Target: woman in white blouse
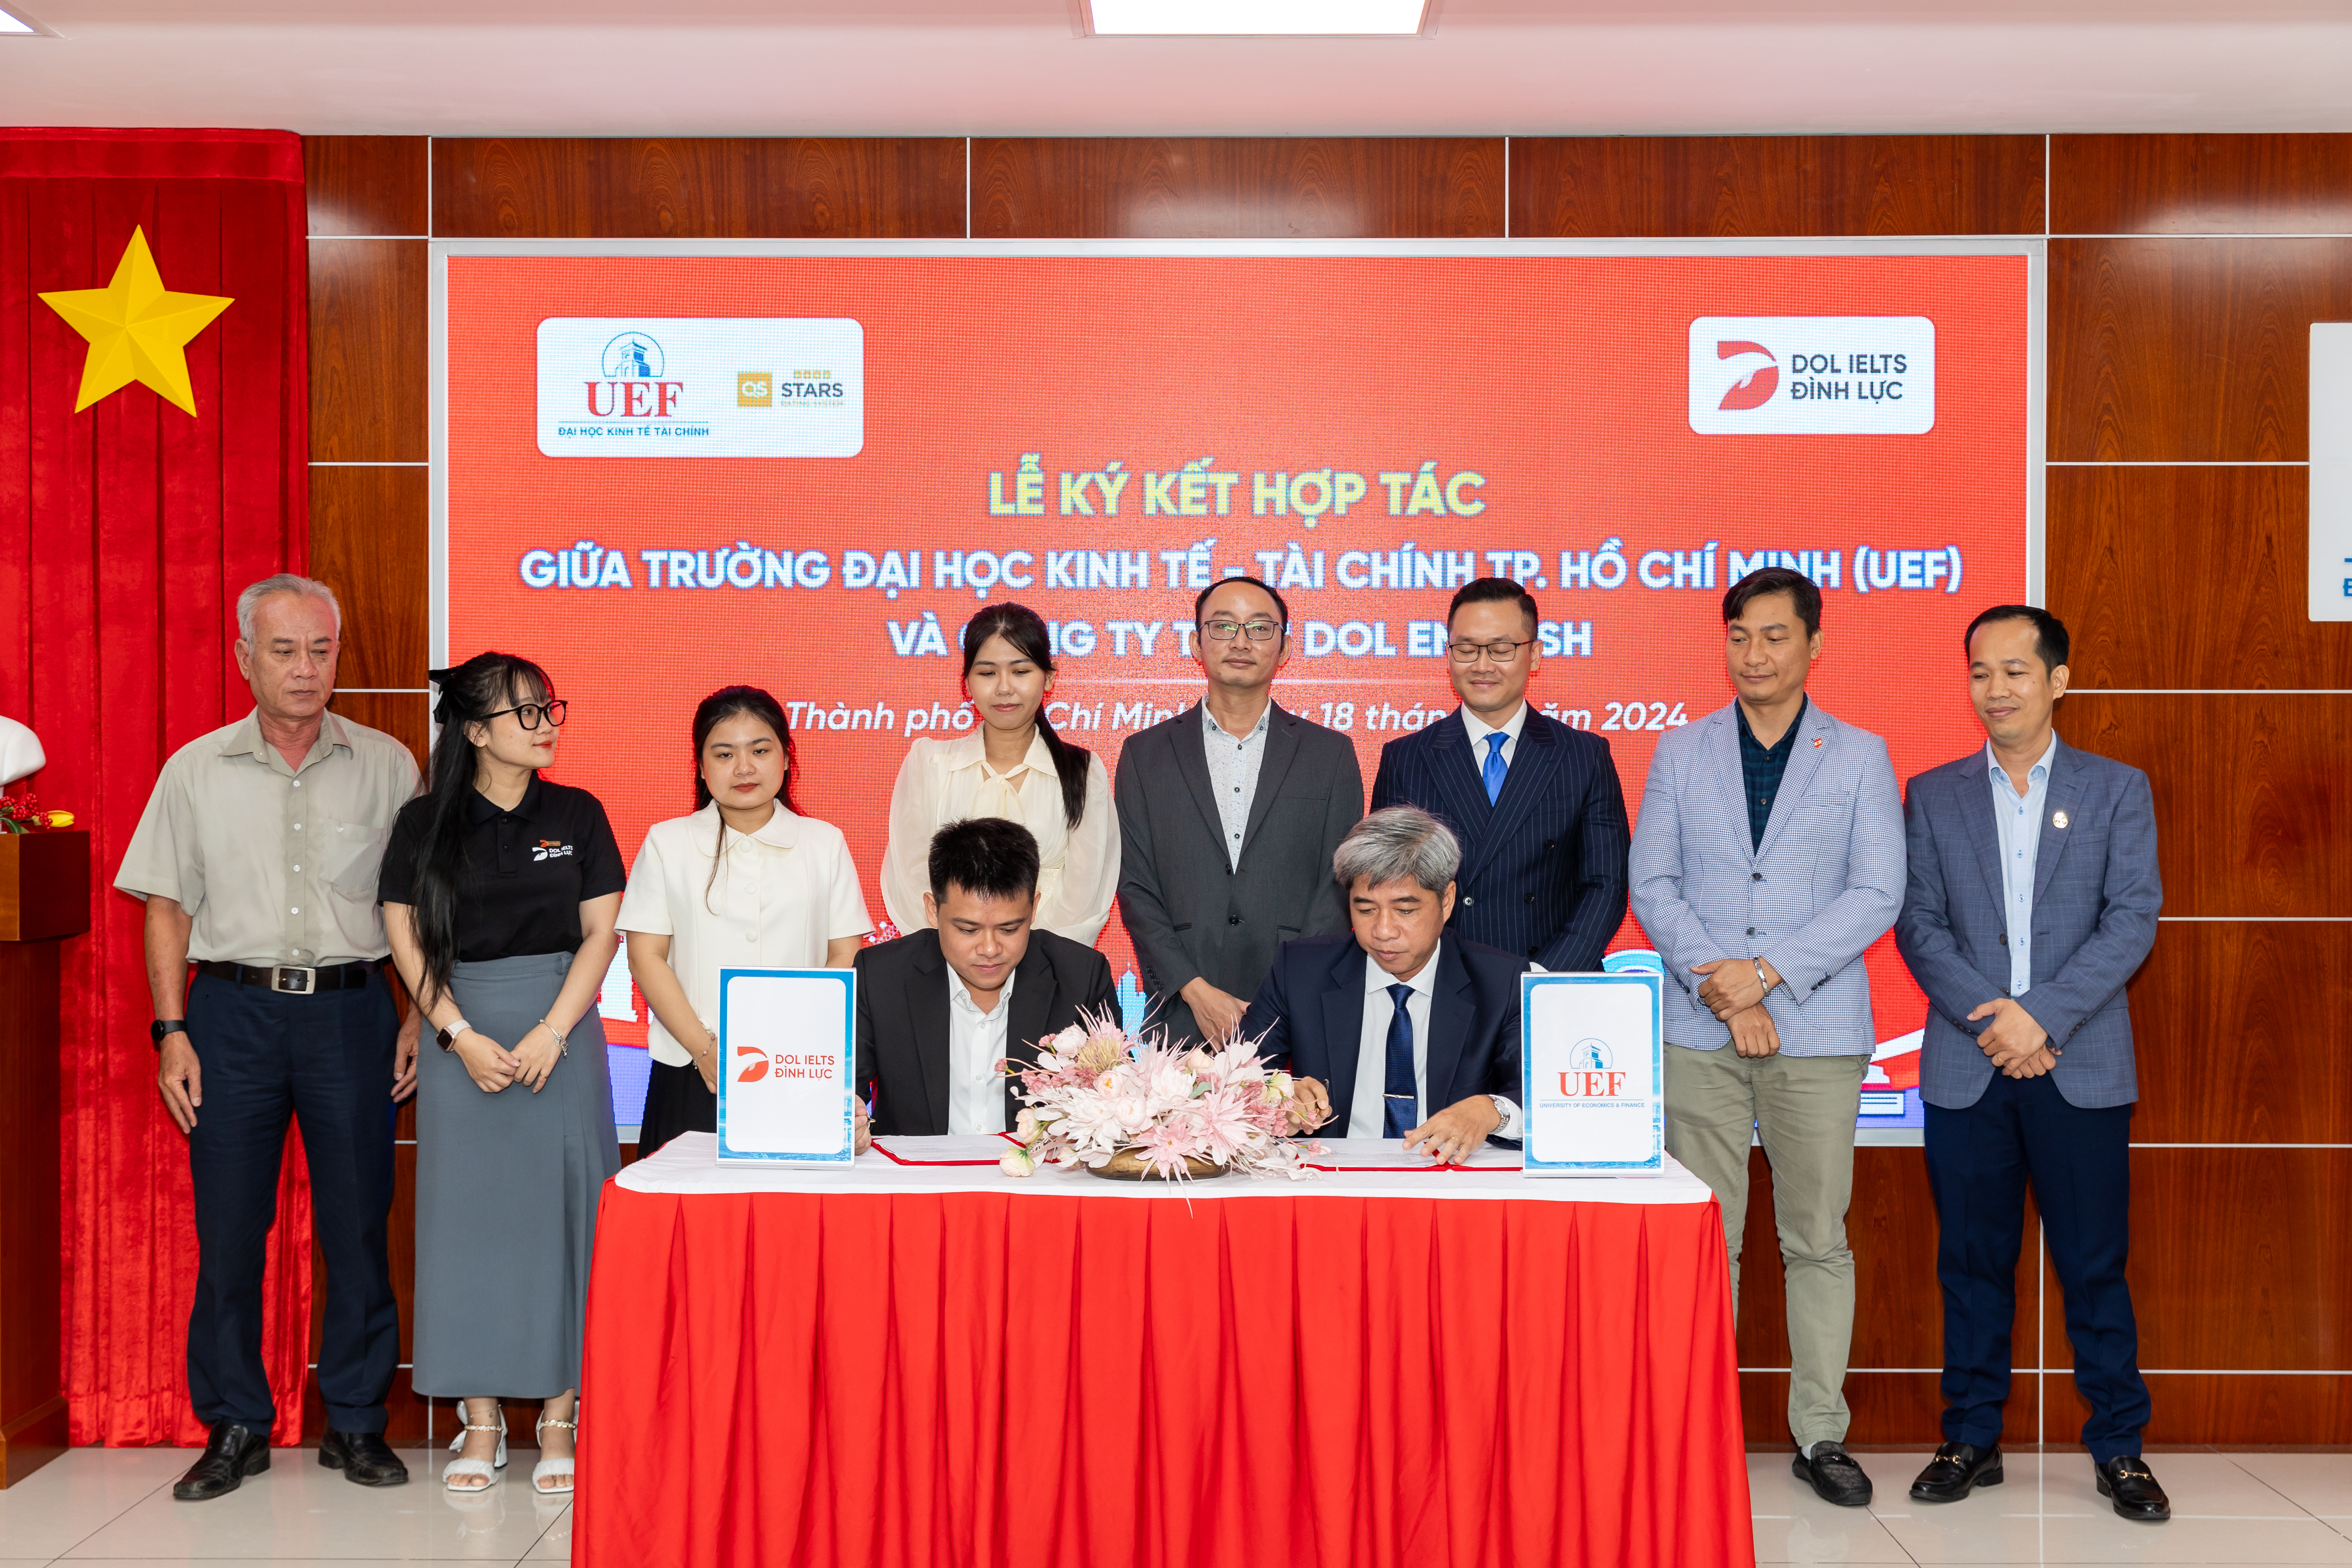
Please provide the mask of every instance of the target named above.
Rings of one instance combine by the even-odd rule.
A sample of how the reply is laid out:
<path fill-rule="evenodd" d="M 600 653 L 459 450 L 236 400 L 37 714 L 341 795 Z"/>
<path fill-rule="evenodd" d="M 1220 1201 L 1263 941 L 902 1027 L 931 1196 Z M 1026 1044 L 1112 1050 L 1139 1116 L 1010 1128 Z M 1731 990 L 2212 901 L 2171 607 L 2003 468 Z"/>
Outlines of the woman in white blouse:
<path fill-rule="evenodd" d="M 795 751 L 784 714 L 769 692 L 731 685 L 702 700 L 693 721 L 698 811 L 649 829 L 632 871 L 616 925 L 625 935 L 630 973 L 655 1014 L 649 1031 L 653 1062 L 638 1143 L 642 1157 L 685 1131 L 716 1131 L 718 978 L 722 968 L 850 968 L 862 939 L 872 928 L 845 840 L 837 827 L 798 814 L 793 797 Z"/>
<path fill-rule="evenodd" d="M 982 721 L 972 732 L 952 739 L 920 738 L 912 742 L 893 792 L 889 837 L 881 879 L 887 910 L 903 934 L 929 927 L 922 899 L 929 887 L 929 849 L 934 833 L 950 822 L 996 816 L 1021 824 L 1036 838 L 1042 857 L 1034 925 L 1090 947 L 1097 941 L 1116 896 L 1120 861 L 1120 837 L 1106 768 L 1092 753 L 1058 737 L 1043 710 L 1055 679 L 1048 628 L 1035 612 L 1014 603 L 983 608 L 964 628 L 963 687 Z"/>

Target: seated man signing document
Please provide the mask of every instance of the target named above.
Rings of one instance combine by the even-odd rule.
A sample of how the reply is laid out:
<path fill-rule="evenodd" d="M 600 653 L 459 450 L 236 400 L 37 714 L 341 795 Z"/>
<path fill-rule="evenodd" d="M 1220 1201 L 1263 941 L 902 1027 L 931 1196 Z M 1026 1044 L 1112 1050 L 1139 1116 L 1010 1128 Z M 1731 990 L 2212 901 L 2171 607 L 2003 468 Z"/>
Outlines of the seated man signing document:
<path fill-rule="evenodd" d="M 931 837 L 924 909 L 932 927 L 856 952 L 856 1084 L 859 1099 L 872 1098 L 872 1131 L 879 1135 L 986 1134 L 1009 1131 L 1020 1110 L 1014 1082 L 997 1064 L 1032 1060 L 1035 1042 L 1090 1016 L 1117 1016 L 1116 990 L 1107 959 L 1095 949 L 1033 926 L 1040 876 L 1040 849 L 1026 826 L 997 816 L 950 823 Z"/>
<path fill-rule="evenodd" d="M 1336 1136 L 1395 1138 L 1439 1161 L 1465 1160 L 1490 1137 L 1520 1137 L 1520 975 L 1526 959 L 1464 939 L 1447 930 L 1462 851 L 1452 831 L 1423 810 L 1401 806 L 1372 813 L 1349 832 L 1334 855 L 1334 875 L 1348 897 L 1351 932 L 1285 942 L 1242 1023 L 1241 1038 L 1258 1041 L 1262 1056 L 1297 1077 L 1299 1121 Z"/>

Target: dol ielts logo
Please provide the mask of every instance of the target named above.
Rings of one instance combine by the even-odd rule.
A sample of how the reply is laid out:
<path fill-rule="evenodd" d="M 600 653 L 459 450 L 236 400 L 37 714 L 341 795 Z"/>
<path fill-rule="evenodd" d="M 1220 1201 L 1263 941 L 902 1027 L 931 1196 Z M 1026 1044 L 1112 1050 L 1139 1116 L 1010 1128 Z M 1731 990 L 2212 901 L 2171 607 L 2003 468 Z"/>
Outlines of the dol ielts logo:
<path fill-rule="evenodd" d="M 758 1082 L 768 1076 L 771 1067 L 769 1054 L 760 1047 L 740 1046 L 735 1050 L 739 1058 L 750 1057 L 753 1059 L 746 1063 L 738 1063 L 740 1068 L 737 1081 L 742 1083 Z"/>
<path fill-rule="evenodd" d="M 1615 1099 L 1623 1096 L 1626 1072 L 1613 1068 L 1613 1057 L 1606 1043 L 1597 1038 L 1585 1038 L 1570 1048 L 1569 1067 L 1558 1072 L 1560 1094 L 1572 1099 Z"/>
<path fill-rule="evenodd" d="M 1688 426 L 1700 435 L 1926 435 L 1936 419 L 1935 323 L 1927 317 L 1822 316 L 1818 317 L 1698 318 L 1688 325 Z"/>

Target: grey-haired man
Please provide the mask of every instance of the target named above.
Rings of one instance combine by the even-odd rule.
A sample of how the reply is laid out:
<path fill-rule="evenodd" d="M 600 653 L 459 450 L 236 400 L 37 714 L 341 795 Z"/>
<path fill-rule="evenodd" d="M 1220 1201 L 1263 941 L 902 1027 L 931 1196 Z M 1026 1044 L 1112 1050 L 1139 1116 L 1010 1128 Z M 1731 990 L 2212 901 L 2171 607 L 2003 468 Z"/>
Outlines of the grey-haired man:
<path fill-rule="evenodd" d="M 378 867 L 395 813 L 416 792 L 418 767 L 401 742 L 328 712 L 340 643 L 341 610 L 324 583 L 283 574 L 252 584 L 238 597 L 236 658 L 255 698 L 251 714 L 185 744 L 166 761 L 114 884 L 146 903 L 145 939 L 162 1099 L 189 1144 L 199 1256 L 187 1350 L 190 1399 L 212 1432 L 205 1453 L 173 1489 L 183 1501 L 216 1498 L 268 1467 L 275 1405 L 261 1355 L 264 1261 L 288 1121 L 299 1117 L 310 1171 L 313 1214 L 329 1275 L 317 1377 L 329 1420 L 320 1462 L 366 1486 L 400 1485 L 408 1472 L 384 1442 L 385 1396 L 398 1361 L 398 1326 L 385 1247 L 393 1181 L 392 1107 L 413 1089 L 419 1012 L 399 1022 L 381 966 L 389 949 L 375 897 Z"/>
<path fill-rule="evenodd" d="M 1240 1037 L 1261 1040 L 1260 1053 L 1298 1078 L 1298 1114 L 1335 1136 L 1397 1138 L 1441 1161 L 1460 1161 L 1492 1137 L 1520 1137 L 1520 975 L 1526 959 L 1464 939 L 1448 929 L 1461 856 L 1459 842 L 1445 826 L 1419 807 L 1399 806 L 1370 814 L 1348 833 L 1334 854 L 1334 874 L 1348 897 L 1351 931 L 1285 942 L 1242 1024 Z"/>

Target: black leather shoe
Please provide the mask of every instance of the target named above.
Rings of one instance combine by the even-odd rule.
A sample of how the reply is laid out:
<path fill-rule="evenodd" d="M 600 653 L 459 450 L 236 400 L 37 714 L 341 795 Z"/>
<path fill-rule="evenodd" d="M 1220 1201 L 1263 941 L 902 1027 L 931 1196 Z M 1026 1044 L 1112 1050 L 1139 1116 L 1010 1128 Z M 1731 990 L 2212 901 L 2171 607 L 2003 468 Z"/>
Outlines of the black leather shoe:
<path fill-rule="evenodd" d="M 1913 1500 L 1932 1503 L 1954 1502 L 1966 1498 L 1974 1488 L 2001 1485 L 2004 1479 L 2001 1453 L 1997 1445 L 1983 1450 L 1966 1443 L 1948 1442 L 1939 1447 L 1935 1456 L 1911 1485 L 1909 1495 Z"/>
<path fill-rule="evenodd" d="M 388 1447 L 380 1433 L 345 1433 L 330 1430 L 323 1436 L 319 1452 L 319 1464 L 327 1468 L 344 1470 L 347 1479 L 354 1483 L 373 1487 L 387 1487 L 406 1484 L 410 1478 L 407 1468 Z"/>
<path fill-rule="evenodd" d="M 1809 1458 L 1801 1447 L 1794 1456 L 1792 1472 L 1800 1479 L 1808 1480 L 1822 1499 L 1841 1507 L 1865 1507 L 1873 1499 L 1873 1485 L 1857 1462 L 1836 1442 L 1823 1442 L 1814 1445 L 1813 1458 Z"/>
<path fill-rule="evenodd" d="M 238 1489 L 244 1478 L 266 1471 L 271 1463 L 268 1431 L 256 1431 L 240 1423 L 224 1421 L 214 1424 L 204 1453 L 173 1487 L 173 1494 L 178 1500 L 207 1500 Z"/>
<path fill-rule="evenodd" d="M 2127 1520 L 2145 1522 L 2166 1522 L 2171 1518 L 2168 1499 L 2140 1456 L 2123 1456 L 2095 1467 L 2099 1494 L 2110 1498 L 2116 1513 Z"/>

